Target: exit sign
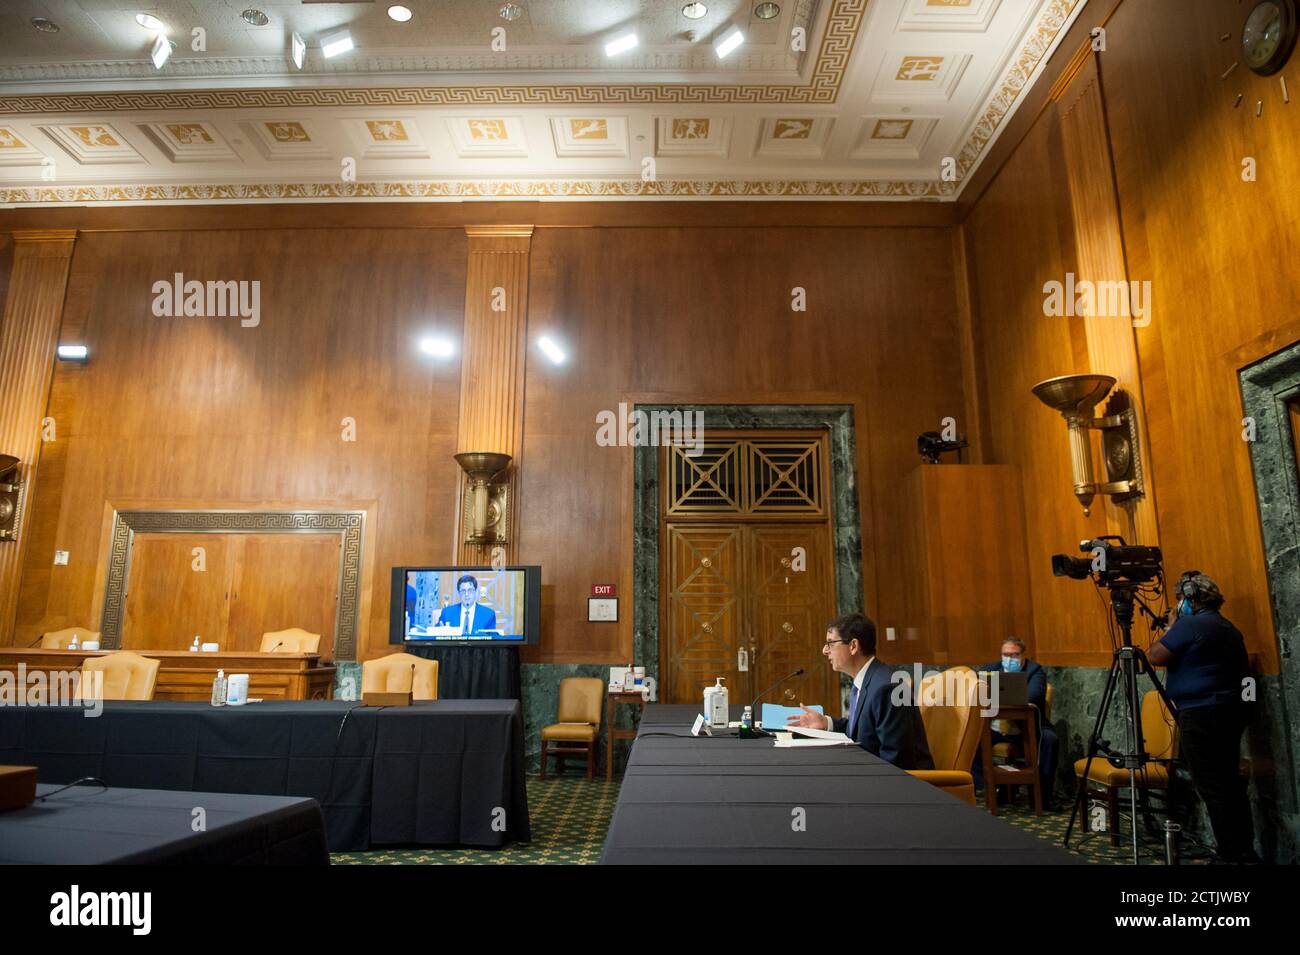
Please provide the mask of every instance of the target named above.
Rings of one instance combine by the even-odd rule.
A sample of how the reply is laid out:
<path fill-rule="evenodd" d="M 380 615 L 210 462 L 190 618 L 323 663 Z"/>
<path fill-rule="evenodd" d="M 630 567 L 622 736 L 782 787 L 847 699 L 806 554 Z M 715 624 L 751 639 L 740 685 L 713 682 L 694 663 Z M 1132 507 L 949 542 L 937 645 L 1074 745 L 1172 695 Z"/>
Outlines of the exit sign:
<path fill-rule="evenodd" d="M 612 584 L 605 584 L 603 585 L 592 585 L 591 596 L 601 597 L 616 596 L 616 587 Z"/>

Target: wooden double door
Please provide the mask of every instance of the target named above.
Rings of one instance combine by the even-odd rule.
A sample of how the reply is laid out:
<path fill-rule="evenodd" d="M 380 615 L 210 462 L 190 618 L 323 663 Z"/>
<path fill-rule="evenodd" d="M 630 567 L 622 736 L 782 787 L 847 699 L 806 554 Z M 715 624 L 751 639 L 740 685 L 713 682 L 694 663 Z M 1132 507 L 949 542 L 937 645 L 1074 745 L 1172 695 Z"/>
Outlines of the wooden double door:
<path fill-rule="evenodd" d="M 693 454 L 679 447 L 666 447 L 662 457 L 660 673 L 663 699 L 670 702 L 701 703 L 704 687 L 724 676 L 733 703 L 746 703 L 799 668 L 806 671 L 763 697 L 763 702 L 821 704 L 838 714 L 839 682 L 822 652 L 827 622 L 837 614 L 829 496 L 827 440 L 824 431 L 713 431 Z"/>
<path fill-rule="evenodd" d="M 801 667 L 805 672 L 763 696 L 763 702 L 821 704 L 838 714 L 838 680 L 822 652 L 827 622 L 836 615 L 828 526 L 821 524 L 734 522 L 713 524 L 669 524 L 666 529 L 668 593 L 666 631 L 661 664 L 666 702 L 701 702 L 704 688 L 721 675 L 730 689 L 730 702 L 743 704 Z"/>

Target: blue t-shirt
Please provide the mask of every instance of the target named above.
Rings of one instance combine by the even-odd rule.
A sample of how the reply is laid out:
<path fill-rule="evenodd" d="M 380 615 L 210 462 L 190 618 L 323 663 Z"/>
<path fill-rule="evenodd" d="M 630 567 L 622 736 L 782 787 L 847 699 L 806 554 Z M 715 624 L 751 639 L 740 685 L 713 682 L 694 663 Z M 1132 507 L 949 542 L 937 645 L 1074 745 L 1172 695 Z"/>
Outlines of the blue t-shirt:
<path fill-rule="evenodd" d="M 1171 699 L 1181 709 L 1242 701 L 1242 682 L 1249 672 L 1249 665 L 1243 637 L 1236 627 L 1214 610 L 1202 609 L 1190 616 L 1180 617 L 1160 641 L 1174 656 L 1167 666 L 1167 690 Z"/>

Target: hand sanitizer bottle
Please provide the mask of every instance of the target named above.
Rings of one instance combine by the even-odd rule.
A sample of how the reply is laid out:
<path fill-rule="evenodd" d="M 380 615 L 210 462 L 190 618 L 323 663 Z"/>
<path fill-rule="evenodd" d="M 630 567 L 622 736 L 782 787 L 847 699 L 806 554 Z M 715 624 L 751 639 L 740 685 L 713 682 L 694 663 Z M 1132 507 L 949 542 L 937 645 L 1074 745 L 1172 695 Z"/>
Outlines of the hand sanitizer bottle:
<path fill-rule="evenodd" d="M 223 706 L 226 704 L 227 682 L 224 671 L 219 669 L 218 673 L 214 679 L 212 689 L 211 706 Z"/>
<path fill-rule="evenodd" d="M 78 635 L 74 634 L 68 646 L 68 650 L 74 650 L 74 651 L 79 649 L 79 639 Z"/>
<path fill-rule="evenodd" d="M 189 648 L 189 652 L 196 652 L 196 653 L 200 651 L 200 635 L 195 635 L 193 642 Z"/>

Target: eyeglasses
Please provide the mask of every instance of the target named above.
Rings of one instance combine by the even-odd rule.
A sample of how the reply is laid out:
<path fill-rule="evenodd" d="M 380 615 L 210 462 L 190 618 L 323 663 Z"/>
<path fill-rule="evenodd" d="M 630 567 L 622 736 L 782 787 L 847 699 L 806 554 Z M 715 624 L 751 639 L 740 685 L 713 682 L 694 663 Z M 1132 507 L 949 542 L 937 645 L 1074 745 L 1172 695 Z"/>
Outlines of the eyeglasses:
<path fill-rule="evenodd" d="M 830 649 L 834 644 L 847 644 L 853 641 L 849 639 L 831 639 L 824 642 L 823 652 Z"/>

